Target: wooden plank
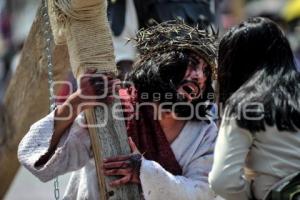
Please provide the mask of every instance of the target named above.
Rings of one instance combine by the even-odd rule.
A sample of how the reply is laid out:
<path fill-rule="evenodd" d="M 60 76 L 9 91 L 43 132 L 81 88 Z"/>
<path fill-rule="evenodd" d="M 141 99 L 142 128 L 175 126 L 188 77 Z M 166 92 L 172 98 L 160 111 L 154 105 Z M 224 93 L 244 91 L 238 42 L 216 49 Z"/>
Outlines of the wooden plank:
<path fill-rule="evenodd" d="M 102 158 L 118 155 L 125 155 L 130 153 L 130 149 L 128 145 L 126 132 L 125 125 L 123 120 L 116 120 L 113 116 L 112 111 L 113 104 L 108 106 L 105 112 L 103 107 L 98 107 L 94 110 L 90 110 L 86 112 L 87 121 L 91 124 L 99 125 L 100 124 L 106 124 L 105 126 L 99 127 L 89 128 L 95 160 L 99 183 L 100 189 L 100 199 L 117 200 L 134 200 L 141 199 L 138 188 L 136 185 L 129 184 L 121 187 L 113 188 L 107 184 L 116 178 L 112 177 L 105 177 L 102 173 L 100 167 L 102 164 Z M 113 103 L 118 105 L 120 104 L 119 100 L 117 100 Z M 120 119 L 122 117 L 122 113 L 118 113 L 118 118 Z"/>
<path fill-rule="evenodd" d="M 107 18 L 107 12 L 106 8 L 107 4 L 107 0 L 84 0 L 86 1 L 73 0 L 60 4 L 55 0 L 48 0 L 50 19 L 55 41 L 61 41 L 65 40 L 67 44 L 69 52 L 72 70 L 78 82 L 86 70 L 90 68 L 96 68 L 99 73 L 109 72 L 113 73 L 117 71 L 113 51 L 111 34 Z M 130 149 L 128 143 L 125 125 L 123 120 L 117 120 L 113 117 L 112 110 L 114 104 L 97 107 L 85 112 L 87 119 L 88 125 L 98 125 L 107 120 L 105 126 L 89 128 L 94 155 L 97 174 L 98 177 L 100 200 L 130 200 L 141 199 L 137 185 L 130 184 L 115 188 L 110 188 L 108 183 L 115 177 L 105 177 L 100 168 L 103 162 L 103 158 L 119 155 L 130 154 Z M 61 22 L 59 16 L 64 16 L 65 21 Z M 120 117 L 123 113 L 118 113 Z"/>

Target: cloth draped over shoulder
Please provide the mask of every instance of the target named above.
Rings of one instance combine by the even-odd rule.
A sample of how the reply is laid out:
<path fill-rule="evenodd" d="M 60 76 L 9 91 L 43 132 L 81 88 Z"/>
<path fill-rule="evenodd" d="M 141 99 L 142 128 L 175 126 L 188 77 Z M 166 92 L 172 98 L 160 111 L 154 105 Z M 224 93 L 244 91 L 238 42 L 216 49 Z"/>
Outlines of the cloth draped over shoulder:
<path fill-rule="evenodd" d="M 161 164 L 161 166 L 174 175 L 182 175 L 182 170 L 174 154 L 158 121 L 159 120 L 154 120 L 155 118 L 152 106 L 148 105 L 144 105 L 140 106 L 137 113 L 137 109 L 130 109 L 136 106 L 139 102 L 134 88 L 129 88 L 127 89 L 120 89 L 120 95 L 121 101 L 125 111 L 124 114 L 127 129 L 127 133 L 133 140 L 137 146 L 141 153 L 143 153 L 145 158 L 149 160 L 153 160 Z M 139 120 L 136 120 L 138 116 Z"/>

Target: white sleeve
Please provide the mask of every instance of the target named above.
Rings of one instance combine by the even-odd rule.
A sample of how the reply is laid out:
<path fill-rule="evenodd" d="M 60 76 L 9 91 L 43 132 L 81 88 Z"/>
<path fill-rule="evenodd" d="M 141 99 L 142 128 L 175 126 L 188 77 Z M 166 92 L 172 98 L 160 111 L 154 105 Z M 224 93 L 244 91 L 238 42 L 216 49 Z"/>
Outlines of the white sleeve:
<path fill-rule="evenodd" d="M 251 134 L 248 130 L 239 128 L 234 119 L 229 122 L 223 122 L 220 129 L 216 144 L 213 168 L 209 175 L 209 182 L 212 189 L 219 195 L 228 200 L 248 200 L 251 196 L 250 183 L 245 179 L 244 174 L 244 169 L 247 155 L 252 144 L 253 139 Z"/>
<path fill-rule="evenodd" d="M 84 166 L 90 160 L 90 141 L 87 130 L 79 126 L 79 122 L 84 117 L 79 115 L 78 117 L 67 131 L 63 135 L 54 153 L 44 165 L 36 167 L 36 164 L 39 159 L 48 152 L 50 142 L 52 138 L 54 126 L 54 111 L 31 126 L 29 131 L 22 140 L 19 145 L 18 152 L 18 156 L 20 163 L 43 182 L 48 181 L 59 175 L 72 171 L 77 170 Z"/>
<path fill-rule="evenodd" d="M 175 176 L 169 172 L 164 169 L 161 165 L 154 161 L 143 159 L 141 167 L 140 175 L 141 183 L 143 190 L 145 200 L 170 199 L 175 200 L 211 200 L 217 198 L 213 192 L 209 187 L 208 182 L 208 173 L 211 168 L 213 160 L 213 152 L 217 129 L 208 130 L 207 138 L 205 138 L 205 143 L 200 145 L 198 151 L 193 155 L 186 155 L 192 157 L 186 171 L 182 176 Z"/>

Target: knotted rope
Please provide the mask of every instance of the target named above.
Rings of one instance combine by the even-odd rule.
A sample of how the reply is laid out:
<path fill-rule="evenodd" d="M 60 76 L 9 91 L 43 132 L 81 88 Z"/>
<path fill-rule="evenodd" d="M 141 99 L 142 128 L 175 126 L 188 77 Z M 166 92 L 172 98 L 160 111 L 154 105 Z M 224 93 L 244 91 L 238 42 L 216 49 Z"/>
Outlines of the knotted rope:
<path fill-rule="evenodd" d="M 54 39 L 56 44 L 63 44 L 67 43 L 70 57 L 70 61 L 73 72 L 76 77 L 83 73 L 88 68 L 97 68 L 98 72 L 104 73 L 105 72 L 116 72 L 115 59 L 113 52 L 113 48 L 110 29 L 107 19 L 107 0 L 100 1 L 98 0 L 49 0 L 49 12 Z"/>

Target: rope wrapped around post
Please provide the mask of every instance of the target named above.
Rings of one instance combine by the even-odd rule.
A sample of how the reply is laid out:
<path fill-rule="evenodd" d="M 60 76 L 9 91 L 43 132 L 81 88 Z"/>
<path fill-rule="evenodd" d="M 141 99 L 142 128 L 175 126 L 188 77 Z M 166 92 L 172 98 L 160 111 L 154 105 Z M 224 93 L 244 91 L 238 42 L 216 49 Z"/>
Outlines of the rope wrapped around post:
<path fill-rule="evenodd" d="M 57 45 L 63 44 L 67 44 L 70 57 L 70 61 L 73 72 L 78 82 L 81 75 L 89 68 L 96 68 L 98 73 L 117 73 L 110 30 L 107 18 L 107 0 L 48 0 L 48 9 L 54 40 Z M 94 125 L 103 123 L 106 120 L 104 127 L 94 126 L 89 127 L 90 136 L 95 159 L 95 163 L 98 177 L 100 198 L 101 200 L 114 199 L 130 200 L 141 199 L 137 186 L 132 185 L 128 185 L 117 188 L 111 188 L 107 183 L 111 182 L 111 177 L 105 177 L 100 169 L 103 158 L 112 156 L 130 153 L 130 149 L 127 143 L 127 135 L 124 121 L 114 119 L 112 115 L 112 105 L 107 105 L 107 110 L 102 107 L 98 107 L 92 110 L 85 111 L 88 124 Z M 119 117 L 121 118 L 122 113 L 118 112 Z M 118 99 L 113 103 L 119 103 Z"/>

